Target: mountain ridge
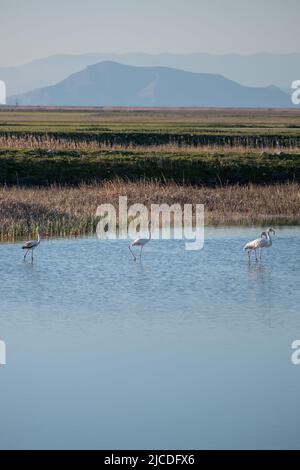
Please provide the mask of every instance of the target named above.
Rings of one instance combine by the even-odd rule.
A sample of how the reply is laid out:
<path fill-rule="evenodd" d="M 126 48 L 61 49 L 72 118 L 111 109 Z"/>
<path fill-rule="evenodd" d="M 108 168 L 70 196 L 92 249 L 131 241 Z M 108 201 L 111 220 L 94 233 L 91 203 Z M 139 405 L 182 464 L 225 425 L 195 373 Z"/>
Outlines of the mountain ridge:
<path fill-rule="evenodd" d="M 11 97 L 8 102 L 12 104 L 17 101 L 20 105 L 29 106 L 101 106 L 158 107 L 287 107 L 292 107 L 289 95 L 274 86 L 270 86 L 262 88 L 246 87 L 221 75 L 206 73 L 189 72 L 162 66 L 152 67 L 142 67 L 126 65 L 111 61 L 104 61 L 97 64 L 87 66 L 84 70 L 74 73 L 55 85 L 34 90 L 27 93 Z"/>
<path fill-rule="evenodd" d="M 74 73 L 81 71 L 86 67 L 103 61 L 110 60 L 128 65 L 139 66 L 164 66 L 192 72 L 220 74 L 245 86 L 265 87 L 272 84 L 283 89 L 290 89 L 292 81 L 300 78 L 300 53 L 282 54 L 263 53 L 246 55 L 236 54 L 218 54 L 200 53 L 180 54 L 172 53 L 150 54 L 140 52 L 136 53 L 115 54 L 109 53 L 65 54 L 58 54 L 43 58 L 37 59 L 25 64 L 12 67 L 0 67 L 0 78 L 7 83 L 7 95 L 10 96 L 23 93 L 31 90 L 56 84 Z"/>

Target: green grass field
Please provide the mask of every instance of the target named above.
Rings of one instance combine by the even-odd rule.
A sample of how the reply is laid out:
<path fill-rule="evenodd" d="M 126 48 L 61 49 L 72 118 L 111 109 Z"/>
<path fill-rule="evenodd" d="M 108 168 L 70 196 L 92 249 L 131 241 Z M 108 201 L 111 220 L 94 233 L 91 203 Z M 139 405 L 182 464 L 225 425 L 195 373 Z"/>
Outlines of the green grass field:
<path fill-rule="evenodd" d="M 289 181 L 300 182 L 300 154 L 269 154 L 262 156 L 252 153 L 244 153 L 240 155 L 233 152 L 224 154 L 220 152 L 215 154 L 203 153 L 175 153 L 166 151 L 159 153 L 148 151 L 117 150 L 85 151 L 60 150 L 54 151 L 33 149 L 29 150 L 1 149 L 0 154 L 0 184 L 18 185 L 43 185 L 60 184 L 75 185 L 85 182 L 89 183 L 106 181 L 119 178 L 134 181 L 142 179 L 154 180 L 164 182 L 173 181 L 179 184 L 205 185 L 212 186 L 255 183 L 262 184 L 282 183 Z"/>
<path fill-rule="evenodd" d="M 38 110 L 8 110 L 4 108 L 0 112 L 0 184 L 42 185 L 61 184 L 76 184 L 121 178 L 130 180 L 149 179 L 196 185 L 269 184 L 290 181 L 300 182 L 300 110 L 292 110 L 174 109 L 151 110 L 139 109 Z"/>
<path fill-rule="evenodd" d="M 122 109 L 64 110 L 17 110 L 13 108 L 9 111 L 4 107 L 0 111 L 0 132 L 56 133 L 71 134 L 81 133 L 91 135 L 99 133 L 118 134 L 134 133 L 147 134 L 151 133 L 160 134 L 171 134 L 175 135 L 195 133 L 199 135 L 203 134 L 210 135 L 238 135 L 243 134 L 252 135 L 288 135 L 292 137 L 300 135 L 300 110 L 277 110 L 225 109 L 159 109 L 155 110 L 137 109 Z"/>

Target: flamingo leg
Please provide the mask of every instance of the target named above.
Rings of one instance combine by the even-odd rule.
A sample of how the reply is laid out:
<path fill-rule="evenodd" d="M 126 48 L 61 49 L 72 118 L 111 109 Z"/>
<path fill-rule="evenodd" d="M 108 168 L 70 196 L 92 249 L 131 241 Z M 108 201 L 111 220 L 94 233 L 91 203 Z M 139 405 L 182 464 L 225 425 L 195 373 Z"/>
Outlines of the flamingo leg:
<path fill-rule="evenodd" d="M 31 262 L 33 265 L 33 250 L 32 248 L 31 255 Z"/>
<path fill-rule="evenodd" d="M 255 253 L 256 261 L 258 261 L 257 252 L 256 248 L 255 251 L 254 249 Z"/>
<path fill-rule="evenodd" d="M 129 245 L 129 249 L 134 259 L 134 261 L 136 261 L 136 257 L 133 252 L 131 248 L 131 245 Z"/>
<path fill-rule="evenodd" d="M 26 250 L 24 257 L 24 261 L 25 261 L 28 254 L 29 250 Z"/>
<path fill-rule="evenodd" d="M 250 251 L 249 249 L 248 254 L 249 264 L 251 261 L 251 249 Z"/>
<path fill-rule="evenodd" d="M 260 260 L 262 260 L 262 248 L 260 248 Z"/>
<path fill-rule="evenodd" d="M 141 246 L 140 255 L 140 261 L 142 257 L 143 245 Z"/>

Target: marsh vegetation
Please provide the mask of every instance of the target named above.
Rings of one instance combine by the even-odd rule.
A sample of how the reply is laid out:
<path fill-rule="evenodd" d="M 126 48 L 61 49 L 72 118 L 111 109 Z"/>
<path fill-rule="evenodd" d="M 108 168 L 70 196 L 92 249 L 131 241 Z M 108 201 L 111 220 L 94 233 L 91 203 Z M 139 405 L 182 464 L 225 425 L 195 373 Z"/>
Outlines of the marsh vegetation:
<path fill-rule="evenodd" d="M 300 217 L 300 110 L 152 110 L 139 109 L 40 110 L 10 110 L 0 111 L 0 206 L 1 240 L 12 240 L 29 236 L 37 223 L 42 224 L 44 233 L 48 236 L 88 235 L 94 232 L 97 221 L 95 216 L 97 205 L 104 202 L 115 202 L 119 195 L 127 195 L 129 202 L 154 203 L 205 203 L 207 225 L 258 225 L 299 224 Z"/>

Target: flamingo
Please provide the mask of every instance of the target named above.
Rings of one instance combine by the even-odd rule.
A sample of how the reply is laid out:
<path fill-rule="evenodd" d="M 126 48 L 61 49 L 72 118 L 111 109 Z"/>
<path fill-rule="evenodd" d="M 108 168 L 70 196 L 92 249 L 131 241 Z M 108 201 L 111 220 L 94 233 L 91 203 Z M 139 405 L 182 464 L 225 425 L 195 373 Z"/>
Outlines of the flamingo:
<path fill-rule="evenodd" d="M 274 229 L 270 228 L 266 231 L 261 232 L 261 238 L 249 242 L 244 246 L 244 250 L 248 252 L 249 260 L 250 261 L 251 252 L 254 251 L 256 257 L 256 261 L 258 261 L 257 255 L 257 251 L 255 250 L 259 249 L 260 251 L 260 259 L 262 259 L 262 248 L 267 248 L 272 246 L 272 240 L 270 234 L 271 233 L 275 235 L 275 233 Z"/>
<path fill-rule="evenodd" d="M 151 222 L 150 220 L 148 224 L 149 234 L 149 238 L 144 238 L 146 239 L 140 238 L 139 238 L 134 241 L 129 245 L 129 250 L 133 256 L 135 262 L 137 258 L 136 257 L 132 250 L 132 247 L 136 246 L 140 246 L 141 247 L 140 254 L 140 259 L 141 259 L 144 246 L 151 240 Z"/>
<path fill-rule="evenodd" d="M 22 247 L 23 250 L 26 250 L 26 252 L 24 256 L 24 262 L 26 259 L 27 255 L 30 250 L 31 252 L 31 261 L 33 264 L 33 252 L 34 250 L 40 243 L 41 238 L 39 232 L 39 228 L 37 225 L 36 229 L 37 239 L 35 240 L 26 242 Z"/>

